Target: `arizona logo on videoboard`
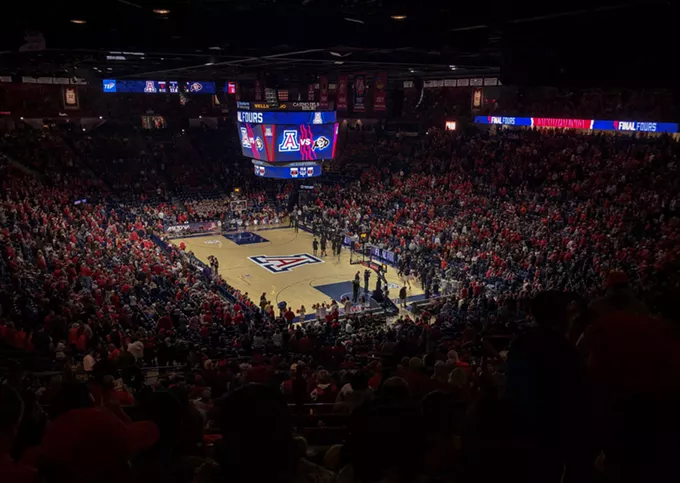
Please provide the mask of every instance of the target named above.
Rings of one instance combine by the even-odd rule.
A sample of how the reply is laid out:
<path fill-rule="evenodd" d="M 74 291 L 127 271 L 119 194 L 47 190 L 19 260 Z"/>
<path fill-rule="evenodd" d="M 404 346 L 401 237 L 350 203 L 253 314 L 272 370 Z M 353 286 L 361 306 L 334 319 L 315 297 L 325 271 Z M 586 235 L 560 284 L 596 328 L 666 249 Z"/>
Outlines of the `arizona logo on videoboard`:
<path fill-rule="evenodd" d="M 256 256 L 248 257 L 248 259 L 272 273 L 280 273 L 289 272 L 294 269 L 305 265 L 323 263 L 323 261 L 318 258 L 306 253 L 299 254 L 284 256 Z"/>
<path fill-rule="evenodd" d="M 365 77 L 362 75 L 358 75 L 355 80 L 354 99 L 354 112 L 365 112 L 365 92 L 366 88 L 365 81 Z"/>

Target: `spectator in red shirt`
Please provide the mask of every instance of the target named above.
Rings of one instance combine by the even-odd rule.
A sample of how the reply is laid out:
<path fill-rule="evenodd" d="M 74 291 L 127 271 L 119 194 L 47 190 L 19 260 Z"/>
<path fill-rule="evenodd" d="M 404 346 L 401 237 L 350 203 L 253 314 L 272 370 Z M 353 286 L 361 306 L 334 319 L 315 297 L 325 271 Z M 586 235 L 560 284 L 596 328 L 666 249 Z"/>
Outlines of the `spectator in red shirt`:
<path fill-rule="evenodd" d="M 291 325 L 296 316 L 292 309 L 289 306 L 284 314 L 284 317 L 289 325 Z"/>
<path fill-rule="evenodd" d="M 92 408 L 72 410 L 60 416 L 49 425 L 41 445 L 41 452 L 47 481 L 82 483 L 90 483 L 96 481 L 104 483 L 124 483 L 130 481 L 131 476 L 128 458 L 141 451 L 152 447 L 158 439 L 159 433 L 156 425 L 148 421 L 125 424 L 108 411 Z"/>

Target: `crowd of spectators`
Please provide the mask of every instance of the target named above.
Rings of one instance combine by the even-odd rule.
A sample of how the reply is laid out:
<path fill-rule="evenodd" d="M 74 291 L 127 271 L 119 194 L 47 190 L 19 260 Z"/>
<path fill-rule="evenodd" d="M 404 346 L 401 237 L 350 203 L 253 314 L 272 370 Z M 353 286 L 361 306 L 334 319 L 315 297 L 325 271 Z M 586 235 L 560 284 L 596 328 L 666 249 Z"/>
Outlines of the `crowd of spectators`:
<path fill-rule="evenodd" d="M 442 292 L 468 296 L 485 292 L 490 296 L 527 294 L 542 289 L 570 290 L 593 296 L 609 271 L 624 268 L 634 286 L 641 288 L 677 286 L 676 270 L 680 243 L 678 228 L 677 144 L 668 138 L 640 140 L 602 135 L 583 135 L 554 131 L 509 132 L 494 136 L 478 134 L 467 136 L 441 132 L 414 146 L 409 156 L 397 154 L 370 169 L 363 169 L 361 179 L 349 186 L 324 187 L 314 205 L 305 210 L 309 221 L 318 218 L 348 234 L 369 233 L 371 243 L 401 254 L 401 267 L 416 271 L 425 288 L 437 285 Z"/>
<path fill-rule="evenodd" d="M 677 144 L 669 138 L 635 138 L 548 131 L 507 131 L 496 135 L 436 133 L 410 142 L 387 141 L 345 150 L 364 166 L 358 179 L 346 185 L 318 185 L 312 205 L 302 207 L 304 221 L 351 235 L 367 232 L 372 243 L 398 254 L 397 270 L 415 275 L 433 301 L 417 314 L 403 312 L 395 321 L 371 314 L 340 318 L 335 310 L 303 326 L 290 324 L 292 311 L 231 287 L 183 247 L 167 244 L 162 224 L 231 218 L 232 205 L 228 197 L 140 205 L 117 202 L 71 160 L 73 149 L 50 151 L 24 132 L 3 138 L 12 160 L 31 164 L 36 151 L 43 167 L 68 167 L 63 177 L 40 179 L 0 159 L 0 343 L 7 348 L 32 354 L 20 367 L 11 367 L 0 392 L 0 476 L 8 481 L 99 482 L 174 481 L 178 482 L 493 481 L 504 478 L 535 482 L 666 480 L 673 463 L 672 440 L 678 428 L 679 339 L 676 301 L 679 247 Z M 250 188 L 247 219 L 283 218 L 286 186 L 274 195 Z M 50 382 L 28 377 L 23 368 L 50 369 L 55 358 L 64 370 Z M 89 142 L 74 144 L 97 176 L 100 163 Z M 74 189 L 102 190 L 96 201 L 74 204 Z M 332 438 L 326 445 L 314 441 L 320 431 Z M 112 187 L 123 194 L 132 188 L 123 184 Z M 332 413 L 316 417 L 324 406 Z"/>

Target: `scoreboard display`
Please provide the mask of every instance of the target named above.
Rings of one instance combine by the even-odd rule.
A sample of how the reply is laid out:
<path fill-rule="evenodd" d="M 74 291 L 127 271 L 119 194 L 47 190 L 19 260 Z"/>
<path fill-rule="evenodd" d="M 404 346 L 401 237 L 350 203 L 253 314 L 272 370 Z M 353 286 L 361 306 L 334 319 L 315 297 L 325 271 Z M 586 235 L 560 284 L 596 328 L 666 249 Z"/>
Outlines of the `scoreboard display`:
<path fill-rule="evenodd" d="M 194 94 L 215 94 L 216 90 L 214 82 L 193 81 L 159 80 L 127 80 L 105 79 L 102 82 L 103 93 L 138 93 L 153 94 L 160 93 L 177 94 L 181 93 Z"/>
<path fill-rule="evenodd" d="M 237 121 L 240 123 L 263 124 L 331 124 L 337 122 L 336 111 L 309 112 L 259 111 L 237 111 Z"/>
<path fill-rule="evenodd" d="M 270 162 L 281 162 L 308 161 L 332 159 L 335 151 L 335 142 L 338 128 L 337 124 L 313 125 L 287 125 L 239 123 L 239 134 L 243 155 L 258 160 Z"/>
<path fill-rule="evenodd" d="M 334 158 L 338 129 L 335 112 L 265 112 L 239 111 L 237 115 L 239 136 L 243 155 L 250 158 L 271 163 L 289 163 L 297 161 L 313 161 L 330 159 Z"/>
<path fill-rule="evenodd" d="M 259 177 L 282 179 L 303 179 L 321 176 L 322 172 L 322 168 L 321 163 L 311 162 L 297 162 L 284 165 L 278 164 L 272 164 L 256 160 L 252 160 L 254 167 L 254 174 Z"/>

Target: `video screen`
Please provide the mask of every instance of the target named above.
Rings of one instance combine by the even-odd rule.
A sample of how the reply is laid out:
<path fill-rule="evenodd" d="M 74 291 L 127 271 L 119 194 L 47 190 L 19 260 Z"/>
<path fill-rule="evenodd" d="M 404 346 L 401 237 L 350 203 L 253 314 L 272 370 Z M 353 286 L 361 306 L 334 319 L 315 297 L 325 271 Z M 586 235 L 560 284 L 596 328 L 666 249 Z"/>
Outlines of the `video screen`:
<path fill-rule="evenodd" d="M 294 112 L 270 111 L 237 111 L 237 120 L 239 123 L 262 124 L 330 124 L 337 122 L 337 116 L 335 111 Z"/>
<path fill-rule="evenodd" d="M 179 94 L 180 90 L 185 93 L 194 94 L 215 94 L 215 82 L 209 82 L 193 81 L 181 83 L 173 80 L 127 80 L 105 79 L 102 82 L 103 93 L 142 93 L 151 94 L 162 93 Z"/>
<path fill-rule="evenodd" d="M 243 155 L 258 160 L 276 163 L 284 163 L 298 161 L 308 161 L 333 159 L 338 129 L 338 124 L 311 124 L 289 125 L 238 123 L 239 137 Z"/>

